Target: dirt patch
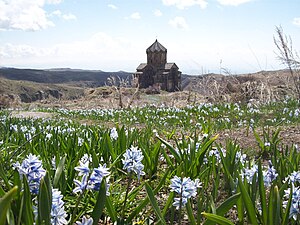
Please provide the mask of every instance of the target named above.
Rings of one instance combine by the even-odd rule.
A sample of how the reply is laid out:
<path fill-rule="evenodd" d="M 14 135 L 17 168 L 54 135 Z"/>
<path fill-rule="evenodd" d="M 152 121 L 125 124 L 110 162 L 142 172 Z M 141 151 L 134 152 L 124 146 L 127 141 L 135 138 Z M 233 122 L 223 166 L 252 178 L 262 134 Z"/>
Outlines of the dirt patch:
<path fill-rule="evenodd" d="M 36 118 L 34 119 L 41 118 L 51 118 L 55 115 L 53 113 L 39 112 L 22 111 L 13 111 L 11 114 L 12 117 L 21 118 Z"/>
<path fill-rule="evenodd" d="M 226 140 L 229 139 L 236 141 L 236 142 L 241 148 L 242 149 L 247 150 L 258 151 L 259 149 L 258 144 L 255 138 L 253 131 L 250 129 L 249 130 L 245 128 L 241 128 L 239 129 L 227 130 L 219 132 L 218 131 L 219 137 L 216 142 L 220 142 L 223 146 L 225 146 Z M 300 125 L 292 125 L 288 126 L 281 126 L 280 129 L 279 137 L 281 140 L 279 147 L 283 147 L 287 145 L 290 146 L 294 144 L 300 146 Z M 256 133 L 258 133 L 261 139 L 263 140 L 263 131 L 261 128 L 257 128 Z M 271 129 L 270 127 L 270 138 L 272 138 L 272 134 L 276 131 L 277 128 L 272 127 Z"/>

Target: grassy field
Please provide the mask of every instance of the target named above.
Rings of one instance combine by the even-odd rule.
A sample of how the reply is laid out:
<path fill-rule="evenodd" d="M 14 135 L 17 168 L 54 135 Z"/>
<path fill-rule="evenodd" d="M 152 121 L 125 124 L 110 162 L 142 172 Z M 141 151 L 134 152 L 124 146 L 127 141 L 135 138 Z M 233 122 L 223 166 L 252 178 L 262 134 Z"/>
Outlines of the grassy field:
<path fill-rule="evenodd" d="M 300 224 L 300 152 L 297 140 L 290 137 L 299 137 L 288 128 L 297 128 L 300 121 L 299 101 L 288 99 L 283 101 L 264 104 L 236 104 L 226 103 L 214 104 L 208 103 L 188 105 L 184 107 L 172 107 L 164 105 L 149 105 L 119 109 L 94 108 L 90 109 L 39 108 L 29 113 L 1 110 L 0 116 L 0 224 L 169 224 Z M 245 139 L 235 136 L 241 130 Z M 40 113 L 47 113 L 47 117 L 39 117 Z M 251 138 L 251 144 L 244 146 L 243 142 L 248 143 Z"/>

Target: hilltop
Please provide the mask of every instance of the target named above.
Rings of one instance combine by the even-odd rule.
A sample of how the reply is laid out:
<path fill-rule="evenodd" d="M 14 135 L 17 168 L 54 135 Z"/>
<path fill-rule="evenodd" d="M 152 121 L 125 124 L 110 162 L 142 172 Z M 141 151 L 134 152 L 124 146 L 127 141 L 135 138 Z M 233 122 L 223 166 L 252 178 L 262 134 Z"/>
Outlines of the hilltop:
<path fill-rule="evenodd" d="M 47 69 L 28 69 L 6 68 L 0 68 L 0 77 L 5 78 L 11 80 L 25 81 L 29 81 L 37 83 L 62 84 L 63 83 L 67 84 L 71 84 L 75 86 L 83 86 L 96 87 L 103 86 L 107 80 L 108 76 L 117 76 L 123 79 L 129 77 L 132 73 L 125 72 L 121 71 L 115 72 L 106 72 L 99 70 L 86 70 L 65 68 Z"/>
<path fill-rule="evenodd" d="M 39 70 L 32 69 L 0 68 L 0 94 L 7 96 L 15 104 L 37 102 L 50 104 L 57 101 L 61 104 L 73 104 L 74 102 L 79 105 L 84 103 L 84 108 L 88 102 L 94 106 L 104 106 L 117 107 L 120 103 L 120 91 L 115 87 L 119 85 L 119 80 L 125 80 L 129 81 L 132 77 L 132 73 L 122 71 L 114 72 L 106 72 L 99 70 L 86 70 L 63 68 Z M 231 101 L 238 102 L 246 102 L 252 99 L 262 101 L 266 101 L 282 99 L 284 96 L 293 94 L 293 85 L 287 70 L 278 70 L 276 71 L 261 71 L 256 73 L 235 75 L 211 74 L 207 74 L 196 76 L 186 75 L 182 75 L 182 92 L 169 93 L 160 91 L 160 94 L 152 95 L 148 95 L 155 93 L 148 90 L 136 90 L 132 88 L 122 88 L 121 93 L 128 104 L 133 104 L 139 101 L 146 104 L 156 103 L 173 104 L 183 102 L 190 104 L 201 102 Z M 115 77 L 115 86 L 113 87 L 107 85 L 108 78 Z"/>

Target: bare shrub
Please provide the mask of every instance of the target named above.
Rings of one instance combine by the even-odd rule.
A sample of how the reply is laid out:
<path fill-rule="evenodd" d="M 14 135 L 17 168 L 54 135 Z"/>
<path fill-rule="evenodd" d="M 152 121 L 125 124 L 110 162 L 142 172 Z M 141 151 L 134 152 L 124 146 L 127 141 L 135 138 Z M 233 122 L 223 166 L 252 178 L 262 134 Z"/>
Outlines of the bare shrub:
<path fill-rule="evenodd" d="M 288 69 L 295 88 L 296 93 L 296 97 L 300 100 L 300 59 L 298 54 L 293 48 L 292 41 L 291 37 L 287 37 L 284 33 L 282 27 L 278 26 L 276 28 L 276 33 L 277 37 L 274 36 L 274 42 L 276 46 L 278 51 L 277 54 L 278 58 Z"/>
<path fill-rule="evenodd" d="M 10 107 L 11 100 L 12 101 L 9 96 L 4 95 L 0 95 L 0 109 L 10 108 L 8 107 Z"/>
<path fill-rule="evenodd" d="M 119 108 L 130 108 L 134 100 L 137 95 L 139 90 L 139 86 L 137 86 L 134 92 L 131 96 L 125 98 L 125 97 L 124 93 L 125 89 L 131 88 L 132 85 L 131 84 L 134 77 L 128 77 L 125 79 L 121 78 L 118 76 L 110 76 L 107 80 L 107 81 L 106 85 L 110 86 L 114 88 L 116 94 L 117 94 L 116 98 L 118 99 L 118 104 Z M 125 105 L 124 103 L 126 100 L 127 104 Z"/>

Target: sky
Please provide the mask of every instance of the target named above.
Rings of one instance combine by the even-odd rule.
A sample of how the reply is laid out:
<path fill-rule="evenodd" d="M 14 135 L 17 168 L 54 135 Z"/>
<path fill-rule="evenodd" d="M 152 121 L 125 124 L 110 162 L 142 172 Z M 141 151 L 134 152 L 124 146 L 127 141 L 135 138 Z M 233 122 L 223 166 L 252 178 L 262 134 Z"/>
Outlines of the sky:
<path fill-rule="evenodd" d="M 168 51 L 168 62 L 175 62 L 184 74 L 198 75 L 206 73 L 226 73 L 236 74 L 257 72 L 263 70 L 275 70 L 284 68 L 276 54 L 276 47 L 272 38 L 276 35 L 275 26 L 281 26 L 285 34 L 293 40 L 293 48 L 300 51 L 300 0 L 0 0 L 0 67 L 33 68 L 39 69 L 60 68 L 65 68 L 99 70 L 112 72 L 119 71 L 135 72 L 137 66 L 141 63 L 146 62 L 146 49 L 157 39 Z"/>

